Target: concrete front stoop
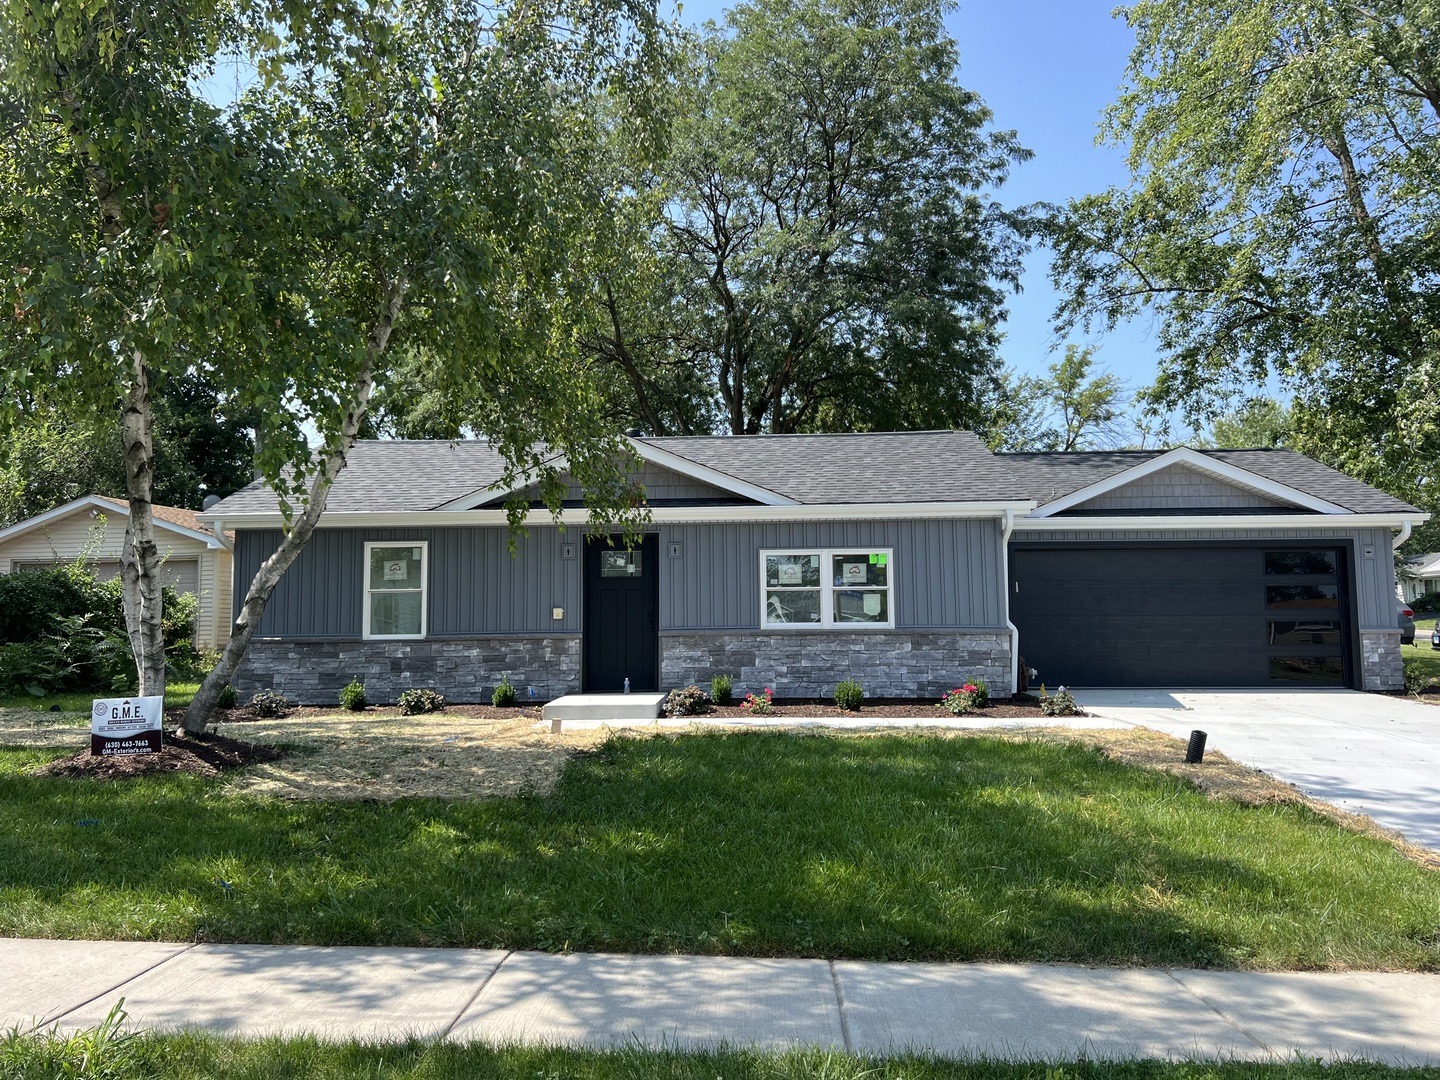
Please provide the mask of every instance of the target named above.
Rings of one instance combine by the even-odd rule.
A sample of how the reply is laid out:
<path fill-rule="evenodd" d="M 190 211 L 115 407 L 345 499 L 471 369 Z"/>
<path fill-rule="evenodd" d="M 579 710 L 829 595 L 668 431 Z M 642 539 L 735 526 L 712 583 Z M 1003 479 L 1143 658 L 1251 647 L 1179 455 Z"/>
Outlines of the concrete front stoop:
<path fill-rule="evenodd" d="M 637 692 L 625 694 L 569 694 L 547 703 L 542 710 L 542 719 L 549 724 L 551 733 L 560 734 L 564 724 L 569 723 L 571 727 L 654 725 L 661 715 L 666 694 L 656 692 Z"/>

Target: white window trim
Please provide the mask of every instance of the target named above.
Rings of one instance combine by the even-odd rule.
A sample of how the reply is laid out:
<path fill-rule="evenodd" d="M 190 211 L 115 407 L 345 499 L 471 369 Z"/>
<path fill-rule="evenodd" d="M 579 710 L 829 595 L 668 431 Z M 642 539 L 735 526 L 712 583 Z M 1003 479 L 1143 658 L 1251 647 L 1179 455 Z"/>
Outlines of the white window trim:
<path fill-rule="evenodd" d="M 767 632 L 864 631 L 894 629 L 896 613 L 895 598 L 895 557 L 893 548 L 860 544 L 835 547 L 798 547 L 761 550 L 759 554 L 759 607 L 760 629 Z M 821 596 L 821 621 L 817 623 L 770 623 L 766 617 L 768 605 L 767 557 L 784 555 L 819 555 L 821 559 L 821 579 L 819 589 Z M 884 622 L 836 622 L 833 616 L 833 594 L 837 587 L 833 583 L 833 556 L 859 553 L 885 555 L 887 562 L 887 584 L 883 590 L 873 587 L 873 591 L 886 593 L 888 619 Z"/>
<path fill-rule="evenodd" d="M 365 541 L 363 563 L 362 598 L 363 640 L 423 640 L 428 634 L 428 541 L 418 540 Z M 393 548 L 398 547 L 419 547 L 421 551 L 421 585 L 420 634 L 384 635 L 371 633 L 371 598 L 373 591 L 370 586 L 371 551 L 376 548 Z"/>

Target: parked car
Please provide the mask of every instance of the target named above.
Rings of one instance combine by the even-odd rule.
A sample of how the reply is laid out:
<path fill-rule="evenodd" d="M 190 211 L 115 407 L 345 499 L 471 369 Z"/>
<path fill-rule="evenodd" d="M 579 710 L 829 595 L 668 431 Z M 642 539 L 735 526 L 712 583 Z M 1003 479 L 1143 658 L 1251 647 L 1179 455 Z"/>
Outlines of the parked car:
<path fill-rule="evenodd" d="M 1398 606 L 1398 623 L 1401 633 L 1401 645 L 1413 645 L 1415 641 L 1416 629 L 1413 610 L 1408 603 L 1400 602 Z"/>
<path fill-rule="evenodd" d="M 1431 646 L 1433 650 L 1440 650 L 1440 620 L 1432 629 L 1431 636 Z"/>

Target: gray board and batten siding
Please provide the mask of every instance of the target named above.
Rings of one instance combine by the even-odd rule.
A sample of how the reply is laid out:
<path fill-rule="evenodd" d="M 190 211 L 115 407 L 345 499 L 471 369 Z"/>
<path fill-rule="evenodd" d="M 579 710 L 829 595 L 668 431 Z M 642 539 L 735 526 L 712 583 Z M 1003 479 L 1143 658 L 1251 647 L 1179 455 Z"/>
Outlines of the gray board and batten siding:
<path fill-rule="evenodd" d="M 1000 527 L 996 519 L 931 519 L 899 521 L 686 524 L 659 526 L 659 631 L 760 629 L 760 551 L 770 549 L 892 548 L 894 552 L 894 603 L 897 629 L 1004 629 Z M 319 529 L 274 591 L 257 634 L 300 641 L 361 638 L 365 542 L 429 541 L 428 638 L 507 634 L 580 634 L 583 558 L 562 558 L 562 544 L 584 544 L 583 532 L 536 525 L 517 541 L 513 559 L 506 527 L 468 526 L 415 529 Z M 235 548 L 236 580 L 247 581 L 279 544 L 281 533 L 271 530 L 238 530 Z M 670 543 L 680 543 L 680 557 L 668 557 Z M 565 609 L 562 621 L 551 618 L 555 607 Z M 236 590 L 236 616 L 244 599 Z"/>

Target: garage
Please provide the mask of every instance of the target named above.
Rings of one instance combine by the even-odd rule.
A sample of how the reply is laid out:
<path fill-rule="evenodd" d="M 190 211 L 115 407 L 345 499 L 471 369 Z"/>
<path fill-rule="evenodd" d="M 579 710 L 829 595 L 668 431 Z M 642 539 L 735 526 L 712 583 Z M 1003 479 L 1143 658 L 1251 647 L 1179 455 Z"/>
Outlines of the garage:
<path fill-rule="evenodd" d="M 1283 544 L 1272 541 L 1251 546 L 1183 545 L 1168 542 L 1136 545 L 1016 543 L 1011 549 L 1010 615 L 1020 634 L 1020 655 L 1046 685 L 1254 687 L 1297 685 L 1355 686 L 1353 610 L 1348 570 L 1348 546 Z"/>

